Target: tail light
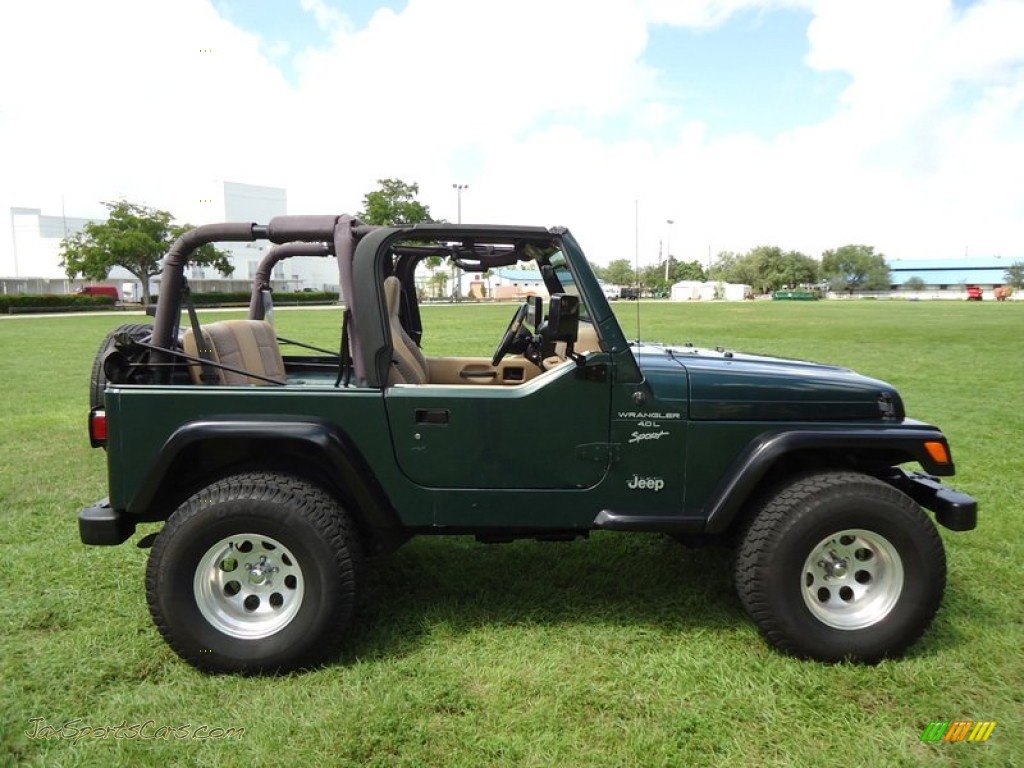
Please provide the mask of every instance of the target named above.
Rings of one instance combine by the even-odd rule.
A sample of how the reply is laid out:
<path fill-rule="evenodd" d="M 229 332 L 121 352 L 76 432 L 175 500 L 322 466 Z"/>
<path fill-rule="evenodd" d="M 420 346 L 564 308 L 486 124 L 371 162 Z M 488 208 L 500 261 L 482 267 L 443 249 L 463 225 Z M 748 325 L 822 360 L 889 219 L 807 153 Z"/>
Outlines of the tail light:
<path fill-rule="evenodd" d="M 95 408 L 90 411 L 89 418 L 89 431 L 90 443 L 92 447 L 105 447 L 108 438 L 107 421 L 105 409 L 99 408 Z"/>

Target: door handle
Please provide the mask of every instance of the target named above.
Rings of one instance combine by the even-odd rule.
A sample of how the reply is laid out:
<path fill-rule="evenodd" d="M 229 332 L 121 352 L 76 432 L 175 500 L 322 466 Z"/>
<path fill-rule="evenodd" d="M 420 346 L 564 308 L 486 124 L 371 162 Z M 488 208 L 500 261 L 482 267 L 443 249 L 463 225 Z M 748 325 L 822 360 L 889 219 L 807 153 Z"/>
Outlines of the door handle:
<path fill-rule="evenodd" d="M 414 419 L 416 424 L 449 424 L 449 409 L 415 409 Z"/>
<path fill-rule="evenodd" d="M 497 377 L 497 372 L 492 370 L 476 370 L 464 369 L 459 372 L 459 377 L 466 379 L 478 378 L 485 379 L 493 379 Z"/>

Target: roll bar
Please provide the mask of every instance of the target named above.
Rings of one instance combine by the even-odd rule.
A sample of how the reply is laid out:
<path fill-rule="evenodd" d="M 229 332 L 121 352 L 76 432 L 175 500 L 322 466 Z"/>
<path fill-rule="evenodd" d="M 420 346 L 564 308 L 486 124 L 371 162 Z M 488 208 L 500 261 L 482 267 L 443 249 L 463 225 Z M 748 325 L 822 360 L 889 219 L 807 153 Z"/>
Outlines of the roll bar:
<path fill-rule="evenodd" d="M 249 319 L 262 320 L 265 316 L 265 308 L 262 296 L 263 290 L 271 290 L 270 280 L 272 271 L 275 265 L 285 259 L 295 256 L 327 257 L 333 255 L 333 246 L 325 243 L 292 242 L 275 246 L 269 250 L 259 264 L 256 271 L 249 308 Z"/>
<path fill-rule="evenodd" d="M 338 242 L 337 224 L 344 223 L 345 237 L 350 259 L 353 241 L 375 228 L 346 215 L 299 215 L 273 217 L 266 226 L 251 222 L 209 224 L 197 227 L 181 235 L 171 246 L 163 261 L 161 290 L 154 321 L 152 345 L 162 349 L 153 351 L 152 360 L 157 370 L 158 381 L 165 384 L 169 379 L 169 365 L 173 360 L 173 355 L 165 350 L 173 348 L 180 311 L 182 290 L 185 283 L 184 270 L 196 249 L 215 242 L 247 242 L 264 239 L 280 245 L 286 244 L 322 249 Z M 264 280 L 269 281 L 269 272 L 275 262 L 269 262 Z M 320 249 L 311 254 L 302 251 L 306 255 L 325 255 Z M 285 252 L 279 259 L 298 254 Z M 266 256 L 260 268 L 268 261 Z"/>

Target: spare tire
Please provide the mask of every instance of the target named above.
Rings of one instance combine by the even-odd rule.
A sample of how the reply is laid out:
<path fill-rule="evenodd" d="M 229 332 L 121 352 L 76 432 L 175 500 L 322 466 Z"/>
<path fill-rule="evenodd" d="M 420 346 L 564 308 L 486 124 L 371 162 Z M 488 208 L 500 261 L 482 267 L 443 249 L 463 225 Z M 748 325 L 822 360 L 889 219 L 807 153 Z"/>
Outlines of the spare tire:
<path fill-rule="evenodd" d="M 126 334 L 134 340 L 147 341 L 152 337 L 152 326 L 148 324 L 124 324 L 116 328 L 107 334 L 100 346 L 95 357 L 90 379 L 90 409 L 103 406 L 104 389 L 109 381 L 105 364 L 112 352 L 116 352 L 115 347 L 116 340 L 119 335 Z"/>

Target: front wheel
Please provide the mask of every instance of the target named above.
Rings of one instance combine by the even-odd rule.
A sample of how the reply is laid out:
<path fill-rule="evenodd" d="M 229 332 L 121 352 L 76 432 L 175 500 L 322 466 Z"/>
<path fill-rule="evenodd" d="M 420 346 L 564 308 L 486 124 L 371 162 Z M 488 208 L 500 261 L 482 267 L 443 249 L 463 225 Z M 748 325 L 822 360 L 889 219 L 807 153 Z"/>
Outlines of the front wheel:
<path fill-rule="evenodd" d="M 781 488 L 762 505 L 740 545 L 735 572 L 736 588 L 742 603 L 766 638 L 779 649 L 797 656 L 826 661 L 849 659 L 870 663 L 899 655 L 922 635 L 936 615 L 944 593 L 946 573 L 945 552 L 935 527 L 916 503 L 896 489 L 872 477 L 855 472 L 830 472 L 804 476 Z"/>
<path fill-rule="evenodd" d="M 191 664 L 207 671 L 253 673 L 284 671 L 317 663 L 346 633 L 352 620 L 362 554 L 346 512 L 325 491 L 300 479 L 276 473 L 245 473 L 221 479 L 192 496 L 176 510 L 156 539 L 147 566 L 147 599 L 156 626 L 176 653 Z"/>

